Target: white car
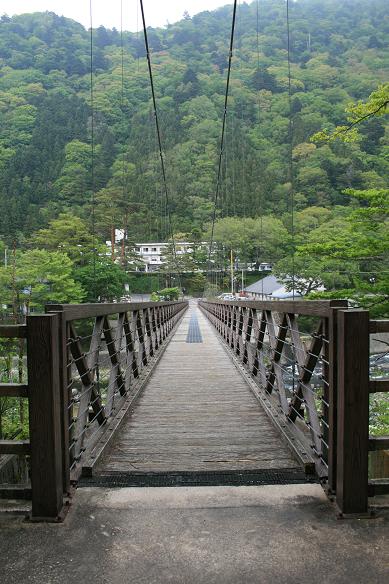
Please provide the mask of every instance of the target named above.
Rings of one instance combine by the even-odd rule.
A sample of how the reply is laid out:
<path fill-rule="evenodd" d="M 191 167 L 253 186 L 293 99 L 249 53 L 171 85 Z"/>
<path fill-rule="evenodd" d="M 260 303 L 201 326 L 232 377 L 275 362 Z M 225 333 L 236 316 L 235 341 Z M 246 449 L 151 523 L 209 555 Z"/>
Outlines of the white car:
<path fill-rule="evenodd" d="M 218 298 L 224 301 L 232 301 L 236 300 L 236 299 L 234 295 L 229 293 L 227 293 L 220 295 Z"/>

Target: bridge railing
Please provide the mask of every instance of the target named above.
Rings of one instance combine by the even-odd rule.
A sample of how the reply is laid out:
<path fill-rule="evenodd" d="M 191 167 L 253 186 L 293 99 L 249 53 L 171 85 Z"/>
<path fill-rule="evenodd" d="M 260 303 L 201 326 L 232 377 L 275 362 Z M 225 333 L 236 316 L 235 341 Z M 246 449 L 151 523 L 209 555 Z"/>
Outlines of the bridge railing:
<path fill-rule="evenodd" d="M 110 432 L 119 424 L 142 388 L 146 376 L 163 351 L 168 338 L 187 306 L 187 302 L 149 302 L 143 303 L 64 305 L 50 305 L 46 307 L 47 314 L 28 316 L 25 324 L 14 327 L 0 327 L 0 337 L 16 337 L 26 339 L 27 368 L 27 384 L 0 384 L 0 396 L 27 397 L 29 402 L 29 441 L 0 441 L 0 454 L 28 454 L 30 465 L 31 489 L 21 489 L 21 496 L 31 495 L 32 501 L 32 519 L 56 520 L 60 515 L 66 498 L 85 465 L 93 465 L 93 461 L 109 441 Z M 7 489 L 0 487 L 3 496 L 7 496 Z M 8 489 L 15 496 L 16 488 Z"/>
<path fill-rule="evenodd" d="M 369 325 L 370 339 L 376 345 L 370 359 L 370 370 L 369 388 L 370 398 L 373 403 L 373 410 L 371 413 L 371 418 L 374 425 L 375 414 L 374 410 L 378 404 L 387 404 L 383 414 L 389 421 L 389 375 L 383 375 L 384 371 L 388 372 L 389 358 L 389 320 L 371 320 Z M 373 496 L 389 493 L 389 436 L 382 435 L 382 428 L 378 427 L 378 435 L 373 435 L 369 436 L 370 467 L 369 472 L 370 478 L 368 492 L 369 496 Z"/>
<path fill-rule="evenodd" d="M 30 486 L 13 484 L 0 486 L 0 496 L 12 498 L 32 498 L 33 518 L 56 518 L 63 504 L 62 484 L 60 471 L 61 458 L 60 391 L 58 330 L 58 315 L 31 316 L 27 317 L 25 325 L 0 326 L 0 338 L 16 341 L 17 348 L 10 346 L 4 349 L 5 360 L 9 362 L 5 376 L 11 381 L 0 385 L 0 398 L 28 398 L 28 429 L 29 439 L 25 440 L 12 439 L 0 441 L 0 454 L 28 457 L 30 470 Z M 15 367 L 17 371 L 18 383 L 13 382 Z"/>
<path fill-rule="evenodd" d="M 25 411 L 24 401 L 28 396 L 28 388 L 25 371 L 22 361 L 26 348 L 27 327 L 23 325 L 0 325 L 0 332 L 1 354 L 2 359 L 0 375 L 0 483 L 5 483 L 0 490 L 0 497 L 15 498 L 19 496 L 27 497 L 31 496 L 31 490 L 26 486 L 26 481 L 22 480 L 23 486 L 21 486 L 18 475 L 21 474 L 23 479 L 25 478 L 26 458 L 30 453 L 30 442 L 19 438 L 23 431 L 20 427 L 9 436 L 6 432 L 7 439 L 3 438 L 4 432 L 5 418 L 11 409 L 14 411 L 18 409 Z M 22 468 L 24 472 L 16 472 Z"/>
<path fill-rule="evenodd" d="M 299 301 L 239 301 L 233 302 L 201 301 L 200 306 L 223 338 L 236 360 L 247 372 L 255 393 L 281 432 L 309 471 L 311 465 L 326 484 L 329 492 L 335 494 L 338 507 L 343 514 L 367 512 L 368 495 L 389 491 L 387 481 L 368 481 L 368 450 L 389 448 L 388 438 L 369 439 L 369 393 L 373 391 L 388 391 L 388 381 L 369 381 L 369 332 L 386 329 L 382 321 L 369 324 L 369 311 L 347 309 L 347 301 Z"/>

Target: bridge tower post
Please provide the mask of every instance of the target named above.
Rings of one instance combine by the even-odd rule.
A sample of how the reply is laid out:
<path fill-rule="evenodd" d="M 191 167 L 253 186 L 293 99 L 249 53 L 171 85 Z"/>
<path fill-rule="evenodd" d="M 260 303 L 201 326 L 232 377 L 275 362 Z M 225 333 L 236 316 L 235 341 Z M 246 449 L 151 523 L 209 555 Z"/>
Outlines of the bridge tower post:
<path fill-rule="evenodd" d="M 32 499 L 32 520 L 39 520 L 54 521 L 58 520 L 63 504 L 62 424 L 61 415 L 60 354 L 59 348 L 58 319 L 57 314 L 27 316 L 27 336 L 28 352 L 27 365 L 28 369 L 29 409 Z"/>
<path fill-rule="evenodd" d="M 367 513 L 368 509 L 368 453 L 369 421 L 369 312 L 365 310 L 338 310 L 338 345 L 337 350 L 338 360 L 337 374 L 338 378 L 337 429 L 337 460 L 336 483 L 336 501 L 341 514 Z"/>

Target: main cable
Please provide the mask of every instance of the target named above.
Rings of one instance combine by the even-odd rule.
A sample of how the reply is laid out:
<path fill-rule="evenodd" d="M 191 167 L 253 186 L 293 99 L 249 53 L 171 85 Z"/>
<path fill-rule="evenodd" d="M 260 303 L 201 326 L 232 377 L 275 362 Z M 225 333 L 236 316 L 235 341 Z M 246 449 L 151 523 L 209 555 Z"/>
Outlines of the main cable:
<path fill-rule="evenodd" d="M 125 127 L 125 118 L 124 105 L 125 97 L 124 82 L 125 78 L 124 55 L 124 32 L 123 27 L 124 23 L 123 14 L 123 0 L 120 0 L 120 37 L 121 59 L 121 124 L 124 137 L 125 135 L 124 129 Z M 123 225 L 122 242 L 122 251 L 121 256 L 122 266 L 126 268 L 126 245 L 128 238 L 128 215 L 126 210 L 125 215 L 125 220 Z M 127 184 L 126 175 L 126 153 L 124 144 L 123 144 L 122 167 L 122 206 L 126 198 L 126 188 Z"/>
<path fill-rule="evenodd" d="M 96 295 L 96 278 L 97 248 L 96 233 L 95 210 L 96 201 L 95 168 L 95 126 L 94 103 L 94 87 L 93 64 L 94 59 L 93 40 L 93 0 L 90 0 L 89 4 L 90 28 L 90 91 L 91 113 L 91 185 L 92 193 L 91 200 L 92 208 L 91 212 L 92 230 L 93 260 L 93 289 L 95 302 L 97 300 Z"/>
<path fill-rule="evenodd" d="M 216 219 L 217 207 L 220 191 L 220 187 L 222 172 L 222 165 L 224 148 L 226 124 L 227 116 L 229 93 L 231 73 L 234 41 L 237 9 L 238 0 L 234 0 L 230 42 L 227 79 L 224 102 L 224 107 L 222 127 L 218 165 L 218 170 L 213 212 L 212 225 L 208 259 L 208 270 L 210 265 L 214 241 L 214 232 Z"/>
<path fill-rule="evenodd" d="M 288 132 L 288 170 L 290 185 L 290 205 L 291 225 L 292 247 L 292 300 L 295 300 L 295 216 L 294 181 L 293 154 L 293 131 L 292 108 L 291 66 L 291 49 L 290 26 L 290 11 L 289 0 L 286 0 L 286 14 L 287 36 L 287 54 L 288 76 L 288 101 L 289 117 Z"/>
<path fill-rule="evenodd" d="M 165 164 L 162 147 L 162 143 L 159 120 L 157 106 L 151 59 L 145 16 L 143 0 L 140 0 L 141 14 L 142 18 L 144 38 L 145 44 L 149 75 L 152 97 L 153 106 L 156 129 L 158 141 L 159 154 L 161 165 L 166 204 L 167 215 L 168 219 L 168 226 L 171 236 L 174 262 L 177 270 L 177 274 L 180 281 L 180 287 L 182 288 L 177 256 L 176 246 L 171 217 L 169 192 L 167 182 Z"/>

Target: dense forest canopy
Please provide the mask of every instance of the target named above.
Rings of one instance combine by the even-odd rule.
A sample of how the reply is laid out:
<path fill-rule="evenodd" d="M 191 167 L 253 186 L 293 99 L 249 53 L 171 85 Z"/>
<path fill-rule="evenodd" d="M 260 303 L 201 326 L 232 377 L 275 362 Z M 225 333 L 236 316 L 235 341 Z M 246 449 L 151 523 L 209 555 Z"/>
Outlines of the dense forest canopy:
<path fill-rule="evenodd" d="M 89 34 L 80 24 L 49 12 L 1 18 L 0 27 L 0 182 L 0 210 L 1 232 L 7 238 L 27 236 L 64 210 L 71 208 L 88 217 L 91 191 Z M 371 120 L 362 131 L 362 140 L 357 144 L 314 145 L 309 139 L 315 132 L 344 122 L 344 108 L 349 102 L 365 98 L 389 76 L 389 17 L 385 0 L 304 0 L 291 4 L 292 72 L 296 203 L 299 208 L 349 203 L 341 193 L 344 188 L 384 187 L 388 173 L 388 128 L 383 119 Z M 203 228 L 211 213 L 209 203 L 214 195 L 217 153 L 224 94 L 231 12 L 231 5 L 215 11 L 202 13 L 165 28 L 149 30 L 175 224 L 177 231 L 191 230 L 195 226 Z M 288 116 L 285 6 L 283 0 L 260 1 L 259 70 L 257 66 L 256 3 L 240 5 L 238 14 L 223 186 L 223 215 L 256 216 L 261 201 L 264 212 L 287 213 L 287 182 Z M 124 97 L 121 93 L 121 32 L 98 27 L 94 36 L 96 160 L 96 190 L 117 188 L 122 179 L 122 157 L 126 159 L 126 198 L 118 203 L 118 226 L 125 206 L 133 219 L 130 233 L 137 239 L 161 237 L 160 169 L 158 163 L 142 34 L 124 34 Z"/>
<path fill-rule="evenodd" d="M 375 272 L 385 266 L 385 245 L 371 258 L 377 241 L 387 242 L 387 213 L 378 202 L 389 177 L 389 126 L 386 116 L 374 116 L 360 126 L 358 138 L 352 141 L 311 141 L 313 135 L 345 124 L 349 102 L 364 101 L 389 79 L 389 17 L 386 0 L 300 0 L 290 4 L 292 99 L 289 105 L 288 92 L 286 9 L 284 0 L 259 0 L 259 30 L 257 32 L 257 2 L 239 4 L 216 237 L 221 246 L 232 247 L 244 260 L 279 261 L 278 274 L 287 276 L 291 244 L 291 188 L 294 193 L 295 231 L 302 277 L 316 281 L 318 273 L 331 273 L 324 284 L 337 290 L 352 290 L 365 279 L 360 274 L 375 271 L 364 280 L 367 287 L 372 277 L 377 290 L 380 278 Z M 29 253 L 42 248 L 52 253 L 64 253 L 79 269 L 73 285 L 81 286 L 88 270 L 88 250 L 97 244 L 88 239 L 93 215 L 99 244 L 110 238 L 113 228 L 124 229 L 130 241 L 165 240 L 169 235 L 142 34 L 108 30 L 101 26 L 93 32 L 93 111 L 91 105 L 89 31 L 72 20 L 47 12 L 0 18 L 0 223 L 1 245 Z M 232 6 L 226 6 L 213 12 L 204 12 L 163 28 L 148 30 L 161 125 L 174 230 L 178 234 L 200 240 L 207 235 L 212 214 L 226 77 Z M 363 224 L 357 208 L 370 207 L 358 243 L 335 240 L 340 232 L 350 237 Z M 371 229 L 373 215 L 381 224 L 369 241 L 369 257 L 359 249 L 350 255 L 350 247 L 366 245 L 365 231 Z M 293 133 L 293 186 L 290 181 L 288 136 L 291 110 Z M 66 246 L 76 232 L 84 253 L 74 259 Z M 332 258 L 327 263 L 316 247 L 325 241 L 333 246 Z M 52 243 L 42 235 L 48 227 L 53 234 Z M 57 241 L 66 224 L 68 240 Z M 77 289 L 77 299 L 89 296 Z M 94 150 L 92 159 L 92 123 L 94 131 Z M 91 213 L 91 200 L 95 201 L 95 213 Z M 342 274 L 346 266 L 351 274 Z"/>

